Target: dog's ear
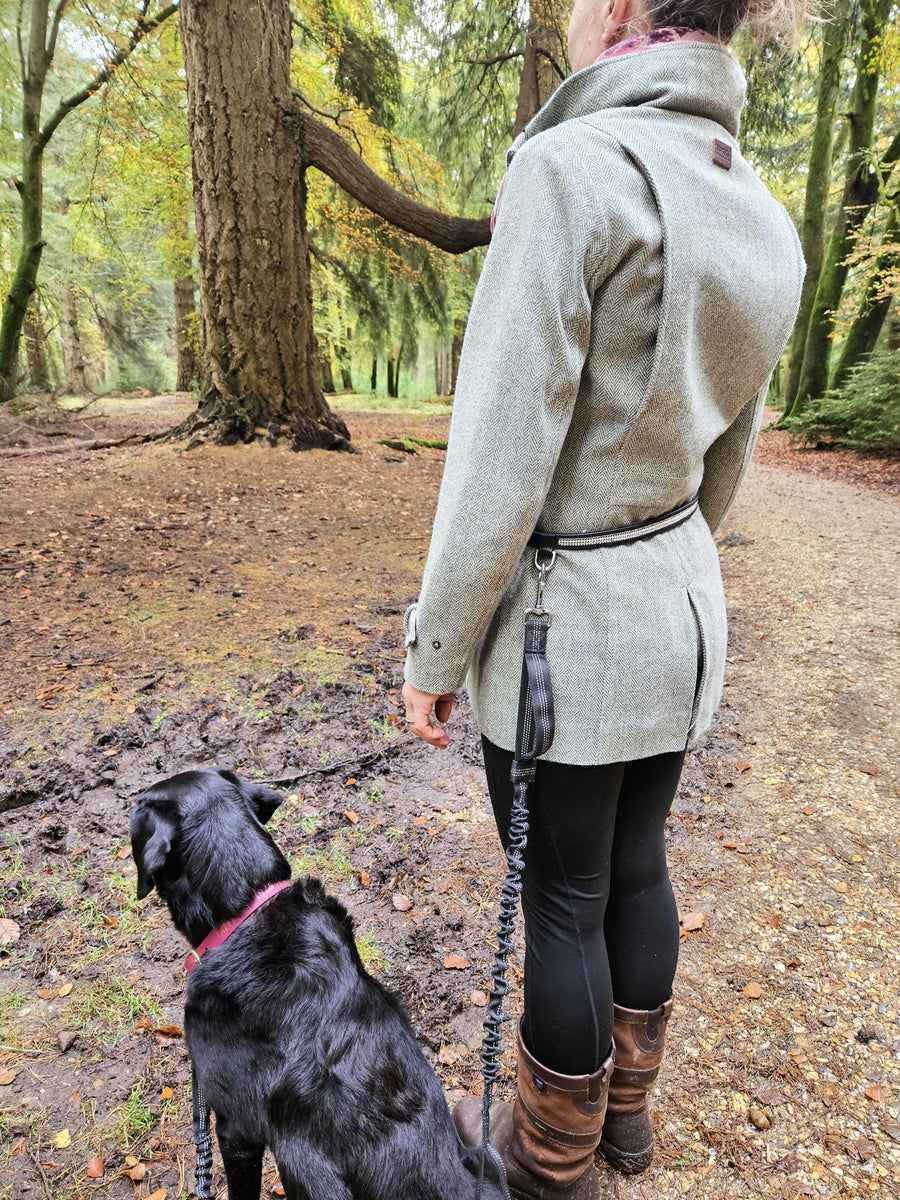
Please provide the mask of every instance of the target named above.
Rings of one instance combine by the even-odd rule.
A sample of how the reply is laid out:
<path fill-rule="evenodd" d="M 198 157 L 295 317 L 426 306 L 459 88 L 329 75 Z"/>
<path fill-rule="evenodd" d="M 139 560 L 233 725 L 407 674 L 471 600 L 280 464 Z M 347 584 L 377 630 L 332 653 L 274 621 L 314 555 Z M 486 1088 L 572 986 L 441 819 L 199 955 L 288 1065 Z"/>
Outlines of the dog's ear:
<path fill-rule="evenodd" d="M 137 870 L 137 898 L 142 901 L 155 887 L 155 874 L 162 869 L 171 850 L 174 826 L 164 817 L 151 809 L 136 814 L 132 824 L 132 848 Z"/>
<path fill-rule="evenodd" d="M 246 786 L 249 793 L 248 800 L 263 825 L 267 824 L 274 813 L 284 800 L 283 794 L 261 785 L 250 784 Z"/>
<path fill-rule="evenodd" d="M 228 768 L 215 768 L 216 772 L 224 779 L 238 789 L 242 797 L 249 805 L 261 823 L 265 825 L 283 801 L 285 796 L 269 788 L 243 779 Z"/>

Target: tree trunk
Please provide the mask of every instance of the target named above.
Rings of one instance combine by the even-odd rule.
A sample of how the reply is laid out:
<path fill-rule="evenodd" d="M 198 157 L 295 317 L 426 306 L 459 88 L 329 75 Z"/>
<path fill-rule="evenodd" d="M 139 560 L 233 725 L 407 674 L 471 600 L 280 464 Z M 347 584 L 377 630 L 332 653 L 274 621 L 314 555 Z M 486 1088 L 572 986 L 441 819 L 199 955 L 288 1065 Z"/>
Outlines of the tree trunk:
<path fill-rule="evenodd" d="M 849 26 L 849 12 L 845 2 L 838 5 L 830 20 L 824 24 L 816 116 L 808 169 L 802 230 L 802 245 L 807 267 L 802 290 L 799 310 L 792 337 L 786 382 L 784 417 L 789 415 L 797 394 L 809 326 L 824 255 L 828 199 L 832 169 L 835 122 L 835 107 L 840 89 L 844 53 Z"/>
<path fill-rule="evenodd" d="M 880 71 L 880 46 L 892 0 L 862 0 L 860 7 L 861 26 L 856 79 L 852 100 L 847 168 L 841 206 L 834 224 L 823 263 L 811 315 L 798 386 L 791 412 L 798 413 L 810 400 L 821 397 L 828 388 L 831 345 L 836 317 L 849 269 L 847 259 L 857 239 L 862 222 L 878 195 L 878 172 L 870 162 Z"/>
<path fill-rule="evenodd" d="M 341 339 L 335 343 L 334 349 L 340 372 L 343 390 L 353 392 L 353 385 L 350 347 L 352 343 L 352 329 L 347 326 L 345 339 Z"/>
<path fill-rule="evenodd" d="M 288 0 L 183 0 L 180 15 L 187 89 L 197 231 L 203 341 L 201 407 L 190 424 L 195 432 L 208 428 L 220 442 L 249 441 L 262 432 L 272 440 L 288 435 L 294 448 L 350 448 L 349 431 L 326 405 L 313 322 L 306 221 L 306 188 L 298 140 L 281 117 L 292 104 L 290 76 L 291 18 Z"/>
<path fill-rule="evenodd" d="M 199 376 L 198 353 L 198 330 L 196 321 L 195 282 L 191 273 L 173 280 L 177 363 L 176 392 L 190 392 Z"/>
<path fill-rule="evenodd" d="M 83 354 L 78 326 L 74 283 L 68 280 L 63 298 L 61 332 L 65 391 L 70 394 L 83 395 L 89 390 L 86 382 L 85 371 L 86 366 Z"/>
<path fill-rule="evenodd" d="M 571 5 L 557 0 L 532 0 L 530 11 L 513 135 L 515 137 L 544 104 L 566 75 L 565 44 L 565 32 Z"/>
<path fill-rule="evenodd" d="M 891 307 L 893 294 L 885 279 L 900 268 L 900 252 L 897 248 L 897 243 L 900 238 L 900 190 L 893 196 L 893 204 L 883 233 L 883 244 L 886 248 L 877 258 L 859 310 L 851 326 L 841 351 L 839 361 L 834 376 L 833 385 L 836 389 L 844 383 L 850 371 L 874 350 Z"/>
<path fill-rule="evenodd" d="M 323 351 L 320 356 L 322 370 L 323 386 L 324 393 L 334 394 L 336 390 L 333 373 L 332 362 L 332 346 L 327 340 L 324 344 Z"/>
<path fill-rule="evenodd" d="M 25 340 L 28 385 L 30 390 L 39 393 L 49 393 L 53 391 L 47 352 L 46 335 L 36 294 L 27 310 L 23 329 Z"/>
<path fill-rule="evenodd" d="M 373 357 L 370 381 L 371 389 L 372 393 L 375 393 L 377 389 L 378 371 L 378 361 L 377 356 Z"/>

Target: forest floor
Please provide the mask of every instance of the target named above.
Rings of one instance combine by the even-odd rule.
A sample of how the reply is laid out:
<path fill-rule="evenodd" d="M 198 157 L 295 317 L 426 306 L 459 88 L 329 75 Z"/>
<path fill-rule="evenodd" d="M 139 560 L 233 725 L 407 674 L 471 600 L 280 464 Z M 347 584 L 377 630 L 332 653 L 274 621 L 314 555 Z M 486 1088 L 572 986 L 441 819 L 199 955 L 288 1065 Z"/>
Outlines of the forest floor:
<path fill-rule="evenodd" d="M 128 806 L 146 785 L 183 768 L 216 763 L 283 786 L 288 796 L 271 827 L 297 873 L 316 872 L 352 912 L 369 969 L 400 992 L 450 1100 L 478 1083 L 478 1051 L 503 865 L 486 802 L 476 730 L 465 702 L 453 713 L 451 748 L 440 754 L 409 737 L 398 708 L 402 671 L 401 613 L 417 592 L 444 455 L 433 447 L 402 454 L 377 439 L 446 437 L 446 416 L 345 412 L 360 455 L 126 443 L 107 449 L 72 449 L 72 442 L 133 437 L 171 425 L 185 410 L 185 398 L 106 402 L 77 417 L 0 424 L 0 654 L 0 845 L 0 1200 L 177 1198 L 192 1192 L 189 1068 L 181 1036 L 184 947 L 155 895 L 138 904 L 128 840 Z M 650 1171 L 634 1180 L 604 1172 L 604 1197 L 628 1200 L 900 1196 L 900 929 L 896 599 L 898 462 L 793 449 L 779 432 L 764 433 L 747 482 L 719 538 L 732 624 L 728 682 L 718 721 L 704 745 L 692 752 L 669 826 L 670 863 L 683 921 L 682 958 L 668 1055 L 655 1102 L 659 1152 Z M 505 1038 L 500 1094 L 510 1094 L 513 1076 L 511 1036 Z M 514 960 L 509 1013 L 520 1005 L 520 963 Z M 275 1164 L 268 1164 L 264 1196 L 278 1195 Z"/>

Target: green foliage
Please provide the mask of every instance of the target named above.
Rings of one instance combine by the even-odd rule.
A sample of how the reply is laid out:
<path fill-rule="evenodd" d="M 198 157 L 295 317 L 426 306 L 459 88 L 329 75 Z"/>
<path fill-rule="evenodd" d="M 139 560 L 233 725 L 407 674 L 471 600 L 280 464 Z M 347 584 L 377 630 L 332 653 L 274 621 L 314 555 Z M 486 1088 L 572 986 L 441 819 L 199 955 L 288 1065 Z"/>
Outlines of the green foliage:
<path fill-rule="evenodd" d="M 799 415 L 788 418 L 784 426 L 805 442 L 872 451 L 900 451 L 900 362 L 896 351 L 885 348 L 874 353 L 863 363 L 852 371 L 842 388 L 830 391 L 820 400 L 812 402 Z"/>

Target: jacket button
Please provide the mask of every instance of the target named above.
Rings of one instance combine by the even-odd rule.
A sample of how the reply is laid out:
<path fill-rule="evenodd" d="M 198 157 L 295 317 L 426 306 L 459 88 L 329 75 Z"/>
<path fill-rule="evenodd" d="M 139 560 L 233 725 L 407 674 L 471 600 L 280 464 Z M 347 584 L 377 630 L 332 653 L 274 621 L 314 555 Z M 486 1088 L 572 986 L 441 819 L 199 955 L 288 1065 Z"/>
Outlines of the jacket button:
<path fill-rule="evenodd" d="M 437 650 L 441 648 L 441 642 L 437 640 L 436 640 L 431 644 L 433 644 L 433 648 Z"/>

